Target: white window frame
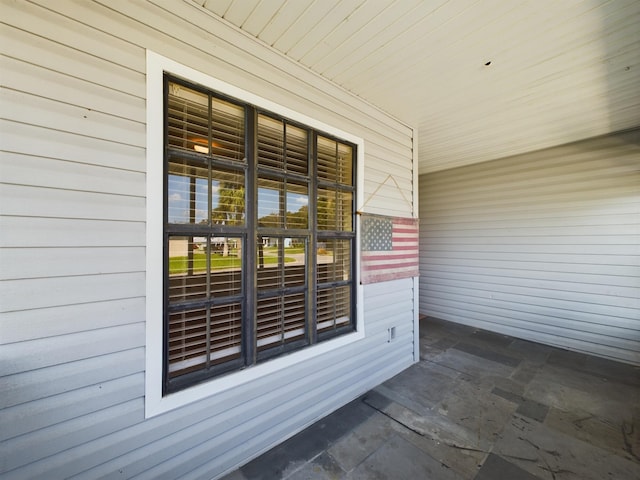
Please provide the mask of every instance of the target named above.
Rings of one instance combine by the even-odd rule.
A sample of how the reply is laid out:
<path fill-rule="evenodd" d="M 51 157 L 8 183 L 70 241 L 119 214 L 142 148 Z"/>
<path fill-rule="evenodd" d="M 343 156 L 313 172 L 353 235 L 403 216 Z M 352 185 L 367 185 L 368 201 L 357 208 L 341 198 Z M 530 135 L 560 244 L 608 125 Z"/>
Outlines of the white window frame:
<path fill-rule="evenodd" d="M 359 216 L 356 216 L 357 226 L 354 285 L 356 289 L 356 331 L 247 368 L 218 377 L 168 395 L 162 396 L 163 334 L 163 187 L 164 105 L 163 74 L 168 73 L 288 118 L 357 145 L 356 169 L 357 173 L 356 205 L 361 205 L 363 200 L 364 140 L 358 137 L 220 80 L 148 50 L 146 60 L 147 135 L 146 150 L 146 354 L 145 381 L 145 417 L 148 418 L 212 396 L 290 367 L 354 343 L 366 337 L 363 314 L 363 288 L 359 281 L 360 237 Z"/>

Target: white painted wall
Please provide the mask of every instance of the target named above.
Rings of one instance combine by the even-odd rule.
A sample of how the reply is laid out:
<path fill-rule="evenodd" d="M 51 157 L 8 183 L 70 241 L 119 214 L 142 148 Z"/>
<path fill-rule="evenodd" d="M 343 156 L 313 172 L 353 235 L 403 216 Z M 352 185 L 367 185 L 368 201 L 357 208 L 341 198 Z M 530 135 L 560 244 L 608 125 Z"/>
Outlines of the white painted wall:
<path fill-rule="evenodd" d="M 149 419 L 145 415 L 145 324 L 162 320 L 145 317 L 146 191 L 146 111 L 146 49 L 365 140 L 361 205 L 369 213 L 408 216 L 415 215 L 413 130 L 290 61 L 188 1 L 111 2 L 34 1 L 1 3 L 4 22 L 1 33 L 2 73 L 1 109 L 0 270 L 0 474 L 4 479 L 125 477 L 130 478 L 212 478 L 231 470 L 410 365 L 414 361 L 416 280 L 407 279 L 364 287 L 361 313 L 367 335 L 357 342 Z M 387 328 L 396 326 L 397 339 L 389 344 Z"/>
<path fill-rule="evenodd" d="M 420 313 L 552 345 L 640 365 L 640 129 L 532 153 L 420 176 L 421 248 Z"/>

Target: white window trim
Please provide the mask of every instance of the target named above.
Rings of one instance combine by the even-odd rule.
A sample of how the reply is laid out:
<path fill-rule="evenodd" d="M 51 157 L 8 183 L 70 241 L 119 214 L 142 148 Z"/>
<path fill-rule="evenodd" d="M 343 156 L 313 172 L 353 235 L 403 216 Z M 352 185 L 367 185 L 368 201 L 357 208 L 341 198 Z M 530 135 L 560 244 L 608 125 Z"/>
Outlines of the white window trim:
<path fill-rule="evenodd" d="M 357 145 L 357 156 L 356 160 L 357 176 L 356 205 L 363 205 L 364 145 L 363 139 L 246 91 L 162 56 L 147 50 L 146 63 L 147 132 L 146 153 L 146 209 L 146 357 L 145 380 L 145 417 L 148 418 L 223 392 L 300 363 L 354 343 L 365 337 L 363 313 L 363 288 L 359 282 L 359 269 L 360 249 L 359 232 L 356 239 L 355 265 L 356 309 L 356 331 L 303 349 L 242 370 L 219 377 L 162 397 L 163 329 L 163 174 L 163 102 L 163 74 L 169 73 L 267 110 Z M 359 215 L 357 218 L 357 233 L 359 229 Z"/>

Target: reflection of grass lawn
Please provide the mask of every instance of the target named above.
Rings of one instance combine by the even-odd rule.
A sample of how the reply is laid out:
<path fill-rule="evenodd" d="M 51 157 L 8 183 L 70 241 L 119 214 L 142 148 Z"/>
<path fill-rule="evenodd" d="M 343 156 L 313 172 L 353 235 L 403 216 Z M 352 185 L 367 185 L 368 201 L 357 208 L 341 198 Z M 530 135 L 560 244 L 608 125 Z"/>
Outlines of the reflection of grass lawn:
<path fill-rule="evenodd" d="M 230 256 L 224 257 L 219 254 L 211 254 L 211 271 L 216 270 L 237 268 L 241 268 L 241 259 L 235 256 Z M 175 274 L 186 273 L 188 270 L 188 257 L 184 256 L 178 257 L 170 257 L 169 262 L 169 274 Z M 197 253 L 193 255 L 193 263 L 192 270 L 195 272 L 206 272 L 206 254 L 202 253 Z M 264 256 L 264 264 L 277 264 L 277 257 Z M 294 262 L 295 258 L 285 257 L 285 262 Z"/>

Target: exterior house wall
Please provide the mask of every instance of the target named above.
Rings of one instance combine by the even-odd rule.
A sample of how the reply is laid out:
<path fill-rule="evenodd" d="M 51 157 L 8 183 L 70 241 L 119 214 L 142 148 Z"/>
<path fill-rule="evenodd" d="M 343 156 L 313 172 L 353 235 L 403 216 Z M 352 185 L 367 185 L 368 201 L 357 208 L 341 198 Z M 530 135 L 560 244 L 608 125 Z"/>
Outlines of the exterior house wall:
<path fill-rule="evenodd" d="M 403 279 L 362 287 L 358 312 L 364 323 L 364 338 L 255 380 L 153 416 L 145 412 L 145 335 L 147 323 L 163 320 L 145 317 L 146 299 L 146 104 L 157 100 L 146 98 L 146 49 L 365 140 L 360 204 L 367 213 L 416 217 L 413 130 L 261 44 L 190 2 L 155 0 L 151 2 L 53 2 L 37 0 L 33 2 L 3 2 L 2 53 L 2 137 L 0 331 L 0 472 L 4 478 L 215 478 L 249 460 L 415 362 L 417 279 Z M 388 342 L 388 328 L 396 326 L 396 340 Z M 391 170 L 394 182 L 386 181 Z"/>
<path fill-rule="evenodd" d="M 420 268 L 421 273 L 420 308 L 421 313 L 534 341 L 640 365 L 640 129 L 532 153 L 420 176 L 421 245 Z"/>

